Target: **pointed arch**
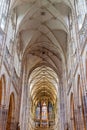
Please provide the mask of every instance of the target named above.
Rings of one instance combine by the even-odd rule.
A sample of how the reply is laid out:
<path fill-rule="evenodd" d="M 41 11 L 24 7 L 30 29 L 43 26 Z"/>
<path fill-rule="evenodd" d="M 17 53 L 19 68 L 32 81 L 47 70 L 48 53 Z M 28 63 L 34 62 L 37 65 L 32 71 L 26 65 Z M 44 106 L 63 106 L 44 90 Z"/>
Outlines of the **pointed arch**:
<path fill-rule="evenodd" d="M 78 91 L 78 108 L 81 109 L 81 113 L 78 114 L 82 117 L 80 119 L 82 122 L 83 126 L 80 124 L 78 124 L 82 126 L 79 126 L 83 128 L 82 129 L 86 130 L 86 125 L 85 118 L 84 105 L 83 100 L 83 96 L 81 84 L 80 80 L 81 82 L 80 78 L 80 74 L 78 74 L 77 86 L 78 88 L 77 87 Z"/>
<path fill-rule="evenodd" d="M 70 109 L 71 113 L 70 111 L 71 115 L 71 128 L 72 130 L 76 130 L 76 124 L 75 119 L 75 115 L 74 111 L 75 113 L 74 106 L 74 98 L 73 93 L 71 93 L 70 102 Z"/>
<path fill-rule="evenodd" d="M 5 101 L 6 93 L 6 84 L 5 75 L 2 75 L 0 79 L 0 105 L 3 105 L 1 104 L 5 105 Z"/>
<path fill-rule="evenodd" d="M 15 106 L 15 102 L 14 93 L 11 93 L 10 98 L 9 105 L 8 114 L 7 123 L 6 130 L 11 130 L 14 125 L 13 126 L 14 122 L 14 118 Z"/>

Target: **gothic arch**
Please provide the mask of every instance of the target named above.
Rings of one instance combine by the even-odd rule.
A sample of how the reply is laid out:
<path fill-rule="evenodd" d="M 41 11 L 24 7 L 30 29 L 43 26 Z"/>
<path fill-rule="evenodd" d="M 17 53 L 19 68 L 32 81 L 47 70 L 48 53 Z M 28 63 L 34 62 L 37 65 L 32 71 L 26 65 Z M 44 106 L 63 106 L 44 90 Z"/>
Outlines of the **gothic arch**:
<path fill-rule="evenodd" d="M 0 105 L 4 104 L 2 105 L 6 104 L 5 103 L 6 89 L 6 83 L 5 76 L 3 74 L 0 79 Z"/>
<path fill-rule="evenodd" d="M 70 107 L 71 119 L 71 128 L 72 130 L 76 130 L 76 127 L 75 116 L 74 103 L 74 98 L 73 93 L 71 93 L 70 102 Z"/>
<path fill-rule="evenodd" d="M 81 113 L 79 115 L 81 114 L 82 120 L 82 126 L 81 127 L 84 127 L 84 130 L 86 130 L 86 124 L 85 119 L 84 110 L 83 97 L 81 84 L 80 79 L 80 75 L 78 75 L 77 85 L 78 89 L 77 87 L 78 91 L 78 108 L 81 109 Z M 79 125 L 81 125 L 80 123 Z M 83 129 L 83 128 L 82 128 L 82 129 Z"/>
<path fill-rule="evenodd" d="M 8 112 L 7 123 L 6 130 L 10 130 L 14 127 L 13 123 L 14 125 L 14 118 L 15 106 L 15 102 L 14 93 L 11 93 L 10 97 L 9 106 Z"/>

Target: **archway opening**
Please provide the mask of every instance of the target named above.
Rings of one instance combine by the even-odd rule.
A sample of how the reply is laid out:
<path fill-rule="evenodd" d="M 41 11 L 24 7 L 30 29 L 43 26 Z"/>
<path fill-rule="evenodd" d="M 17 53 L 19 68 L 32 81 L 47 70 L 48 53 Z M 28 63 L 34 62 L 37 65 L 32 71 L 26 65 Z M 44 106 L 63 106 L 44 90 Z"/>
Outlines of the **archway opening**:
<path fill-rule="evenodd" d="M 9 105 L 8 114 L 7 123 L 6 130 L 10 130 L 14 129 L 14 118 L 15 104 L 14 96 L 13 92 L 10 96 L 10 100 Z"/>
<path fill-rule="evenodd" d="M 6 89 L 6 84 L 5 77 L 6 76 L 2 75 L 0 81 L 0 128 L 1 130 L 6 128 L 6 125 L 5 125 L 7 117 L 7 109 L 5 103 Z"/>
<path fill-rule="evenodd" d="M 80 129 L 82 129 L 86 130 L 85 116 L 84 108 L 83 99 L 82 89 L 81 84 L 80 75 L 78 75 L 78 84 L 77 82 L 78 86 L 78 114 L 80 122 L 78 122 L 79 124 Z"/>
<path fill-rule="evenodd" d="M 0 106 L 5 104 L 5 100 L 6 92 L 6 85 L 5 76 L 3 74 L 0 80 Z"/>
<path fill-rule="evenodd" d="M 84 129 L 85 130 L 86 130 L 86 126 L 85 117 L 84 106 L 83 101 L 82 90 L 80 86 L 80 96 L 82 109 L 82 115 L 83 121 L 84 127 L 83 125 Z"/>
<path fill-rule="evenodd" d="M 70 108 L 71 112 L 71 128 L 72 130 L 76 130 L 76 126 L 75 115 L 74 104 L 74 100 L 73 93 L 71 93 L 71 101 L 70 105 L 71 109 Z"/>

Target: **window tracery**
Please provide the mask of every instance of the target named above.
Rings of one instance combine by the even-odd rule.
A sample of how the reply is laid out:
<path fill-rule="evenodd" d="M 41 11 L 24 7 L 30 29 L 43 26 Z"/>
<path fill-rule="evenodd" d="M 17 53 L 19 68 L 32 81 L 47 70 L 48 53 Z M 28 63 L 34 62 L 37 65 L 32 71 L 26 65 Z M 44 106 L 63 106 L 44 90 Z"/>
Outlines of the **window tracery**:
<path fill-rule="evenodd" d="M 0 0 L 0 26 L 2 30 L 5 30 L 5 27 L 7 19 L 8 12 L 10 4 L 10 0 Z"/>
<path fill-rule="evenodd" d="M 48 101 L 43 101 L 43 100 L 37 104 L 35 115 L 36 114 L 35 118 L 36 117 L 35 121 L 36 127 L 49 127 L 53 125 L 54 123 L 53 124 L 54 120 L 54 116 L 52 103 Z"/>
<path fill-rule="evenodd" d="M 38 104 L 36 110 L 36 118 L 39 119 L 40 119 L 40 104 Z"/>
<path fill-rule="evenodd" d="M 47 106 L 45 102 L 42 104 L 42 120 L 47 120 Z"/>
<path fill-rule="evenodd" d="M 80 30 L 84 21 L 84 19 L 86 12 L 86 5 L 85 0 L 77 0 L 76 3 L 76 10 L 77 12 L 78 24 Z"/>

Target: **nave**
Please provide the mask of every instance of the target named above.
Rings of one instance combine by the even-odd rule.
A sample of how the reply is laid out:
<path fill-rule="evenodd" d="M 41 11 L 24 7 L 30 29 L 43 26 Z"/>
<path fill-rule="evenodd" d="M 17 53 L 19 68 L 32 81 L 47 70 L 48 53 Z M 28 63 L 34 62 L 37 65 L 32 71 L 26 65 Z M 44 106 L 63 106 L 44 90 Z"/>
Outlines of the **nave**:
<path fill-rule="evenodd" d="M 0 130 L 87 130 L 87 0 L 0 0 Z"/>

